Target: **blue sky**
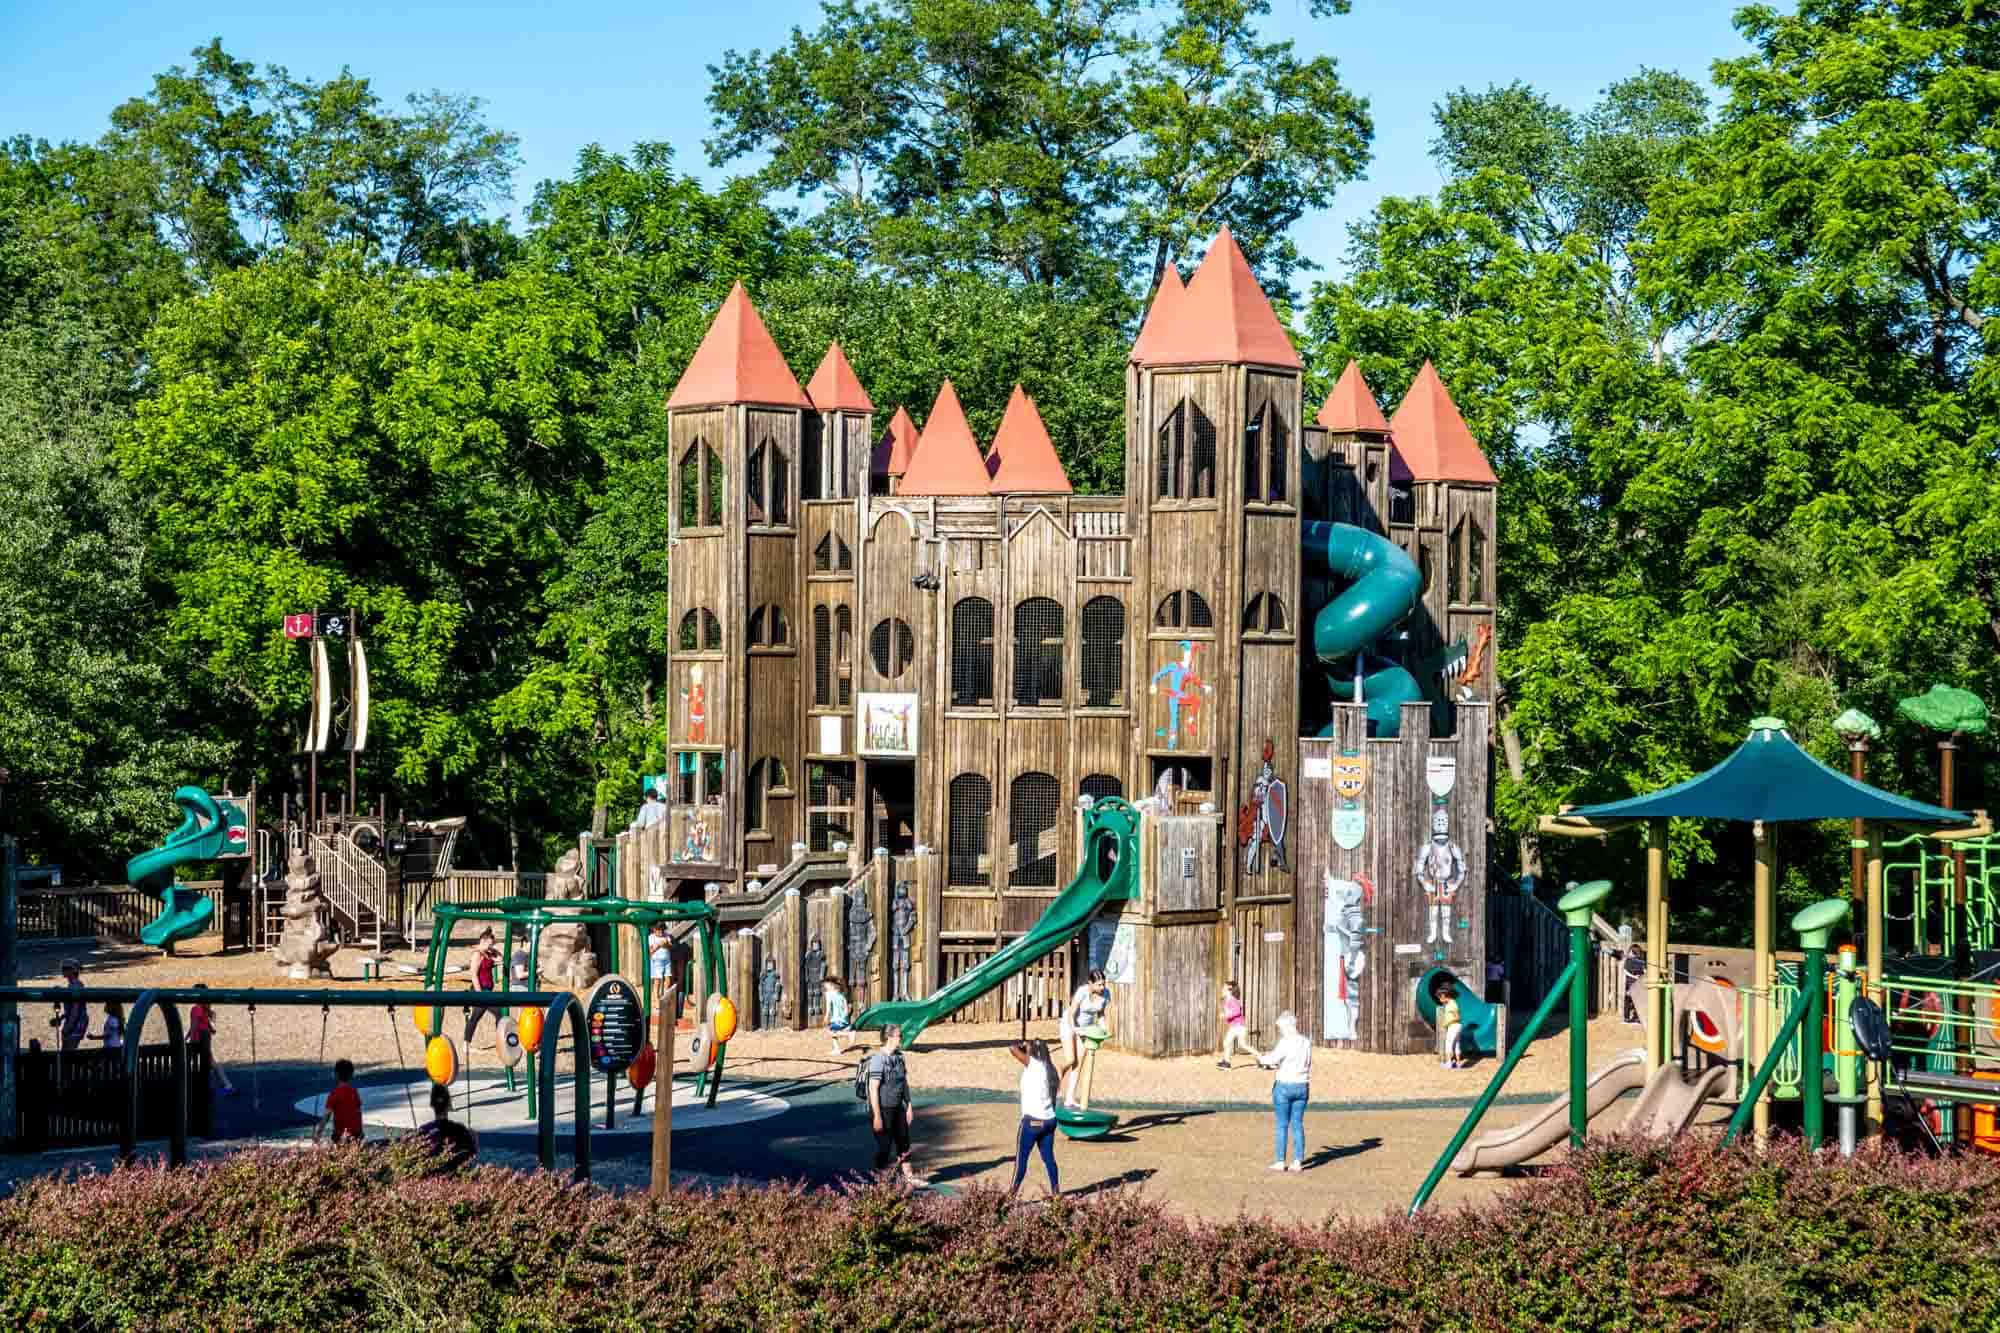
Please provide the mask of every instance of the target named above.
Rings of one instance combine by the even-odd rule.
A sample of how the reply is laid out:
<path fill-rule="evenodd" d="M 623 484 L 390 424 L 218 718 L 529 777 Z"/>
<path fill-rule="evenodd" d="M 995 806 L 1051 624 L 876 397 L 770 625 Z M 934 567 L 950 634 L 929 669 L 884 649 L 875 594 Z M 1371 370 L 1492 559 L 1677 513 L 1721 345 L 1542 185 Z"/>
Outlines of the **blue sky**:
<path fill-rule="evenodd" d="M 515 197 L 523 206 L 540 179 L 567 174 L 579 149 L 594 141 L 615 150 L 645 138 L 675 143 L 680 166 L 715 181 L 700 143 L 709 130 L 706 67 L 728 49 L 769 48 L 818 15 L 818 0 L 750 0 L 734 5 L 550 4 L 350 0 L 340 5 L 102 0 L 82 6 L 39 0 L 0 0 L 0 136 L 95 139 L 117 102 L 147 90 L 151 77 L 216 35 L 236 57 L 285 66 L 298 75 L 325 79 L 347 65 L 391 100 L 433 88 L 482 97 L 492 123 L 518 134 L 523 162 Z M 1304 0 L 1273 0 L 1272 27 L 1307 51 L 1334 54 L 1350 87 L 1370 100 L 1377 132 L 1368 178 L 1344 190 L 1332 209 L 1303 218 L 1295 233 L 1305 253 L 1327 268 L 1338 268 L 1347 226 L 1385 195 L 1429 192 L 1439 183 L 1428 157 L 1431 106 L 1451 89 L 1522 80 L 1575 107 L 1589 105 L 1605 85 L 1647 64 L 1706 80 L 1712 60 L 1746 51 L 1729 20 L 1738 0 L 1656 0 L 1649 5 L 1560 0 L 1503 5 L 1481 0 L 1356 0 L 1349 15 L 1314 21 Z"/>

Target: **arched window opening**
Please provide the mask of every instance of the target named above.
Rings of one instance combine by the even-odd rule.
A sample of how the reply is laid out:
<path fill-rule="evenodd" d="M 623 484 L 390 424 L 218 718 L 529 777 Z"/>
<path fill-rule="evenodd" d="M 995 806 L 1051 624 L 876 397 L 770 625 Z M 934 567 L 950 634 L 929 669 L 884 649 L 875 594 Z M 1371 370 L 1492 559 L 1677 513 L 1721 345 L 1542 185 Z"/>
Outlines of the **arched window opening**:
<path fill-rule="evenodd" d="M 1486 537 L 1482 526 L 1476 518 L 1468 518 L 1467 523 L 1467 542 L 1466 563 L 1467 585 L 1463 601 L 1478 604 L 1486 602 L 1485 569 Z"/>
<path fill-rule="evenodd" d="M 1182 403 L 1172 410 L 1162 424 L 1156 437 L 1157 473 L 1156 497 L 1161 499 L 1180 498 L 1185 456 L 1185 426 L 1186 404 Z"/>
<path fill-rule="evenodd" d="M 951 705 L 957 708 L 991 707 L 994 701 L 993 678 L 993 650 L 994 616 L 991 603 L 982 598 L 968 597 L 954 604 L 952 619 Z"/>
<path fill-rule="evenodd" d="M 1123 797 L 1122 782 L 1117 776 L 1106 774 L 1093 774 L 1085 777 L 1080 784 L 1080 794 L 1095 801 L 1108 797 Z"/>
<path fill-rule="evenodd" d="M 1061 605 L 1050 598 L 1031 598 L 1017 604 L 1014 615 L 1013 701 L 1017 707 L 1059 707 L 1062 700 L 1062 669 L 1064 618 Z"/>
<path fill-rule="evenodd" d="M 692 443 L 681 457 L 677 469 L 676 487 L 679 501 L 679 524 L 683 529 L 701 526 L 700 503 L 702 496 L 700 472 L 700 452 L 702 445 Z"/>
<path fill-rule="evenodd" d="M 1125 607 L 1116 597 L 1100 596 L 1087 601 L 1081 612 L 1082 647 L 1080 666 L 1080 682 L 1083 694 L 1083 706 L 1087 708 L 1116 708 L 1125 705 L 1124 674 L 1126 650 L 1125 637 Z"/>
<path fill-rule="evenodd" d="M 989 822 L 992 806 L 992 785 L 983 775 L 966 773 L 952 778 L 948 791 L 948 814 L 947 883 L 952 886 L 983 886 L 989 884 L 988 851 Z"/>
<path fill-rule="evenodd" d="M 1190 404 L 1192 419 L 1187 497 L 1191 499 L 1214 499 L 1216 494 L 1216 457 L 1217 433 L 1213 421 L 1197 406 Z"/>
<path fill-rule="evenodd" d="M 722 647 L 722 631 L 720 621 L 712 612 L 704 608 L 695 608 L 686 612 L 680 622 L 678 634 L 678 647 L 681 652 L 720 651 Z"/>
<path fill-rule="evenodd" d="M 1213 618 L 1208 602 L 1198 593 L 1190 589 L 1168 594 L 1157 606 L 1154 621 L 1155 630 L 1213 630 Z"/>
<path fill-rule="evenodd" d="M 1048 774 L 1031 772 L 1018 775 L 1010 785 L 1009 829 L 1012 869 L 1009 883 L 1014 887 L 1055 887 L 1056 867 L 1060 835 L 1058 824 L 1061 807 L 1060 788 L 1056 778 Z"/>
<path fill-rule="evenodd" d="M 705 499 L 701 520 L 701 526 L 721 526 L 723 519 L 725 494 L 724 475 L 720 459 L 714 449 L 704 443 L 701 447 L 704 472 L 704 491 Z"/>
<path fill-rule="evenodd" d="M 1242 627 L 1245 634 L 1272 634 L 1283 633 L 1287 628 L 1287 618 L 1282 600 L 1272 593 L 1259 593 L 1252 596 L 1245 608 Z"/>

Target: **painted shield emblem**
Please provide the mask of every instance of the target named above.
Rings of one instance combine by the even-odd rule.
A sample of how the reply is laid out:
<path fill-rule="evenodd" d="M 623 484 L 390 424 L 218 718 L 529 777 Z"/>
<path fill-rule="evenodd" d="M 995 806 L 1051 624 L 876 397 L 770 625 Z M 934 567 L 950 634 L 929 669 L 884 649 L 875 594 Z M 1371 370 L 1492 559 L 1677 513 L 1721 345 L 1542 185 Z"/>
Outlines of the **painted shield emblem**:
<path fill-rule="evenodd" d="M 1426 761 L 1426 783 L 1433 795 L 1441 798 L 1449 795 L 1455 786 L 1456 757 L 1448 755 L 1429 755 Z"/>
<path fill-rule="evenodd" d="M 1281 780 L 1275 778 L 1270 781 L 1266 798 L 1267 823 L 1271 841 L 1282 848 L 1288 823 L 1288 786 Z"/>
<path fill-rule="evenodd" d="M 1365 811 L 1358 805 L 1336 806 L 1331 815 L 1331 833 L 1336 845 L 1345 850 L 1353 850 L 1361 844 L 1365 837 L 1366 825 Z"/>
<path fill-rule="evenodd" d="M 1358 751 L 1347 751 L 1332 757 L 1332 781 L 1336 796 L 1345 801 L 1357 801 L 1365 789 L 1367 773 L 1367 758 Z"/>

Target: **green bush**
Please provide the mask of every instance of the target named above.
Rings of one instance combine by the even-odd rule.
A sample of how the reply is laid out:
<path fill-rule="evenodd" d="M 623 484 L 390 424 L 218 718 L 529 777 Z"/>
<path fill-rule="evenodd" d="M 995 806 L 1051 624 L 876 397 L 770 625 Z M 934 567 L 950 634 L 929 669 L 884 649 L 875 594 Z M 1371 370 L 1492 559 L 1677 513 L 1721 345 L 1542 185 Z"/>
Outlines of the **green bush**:
<path fill-rule="evenodd" d="M 1479 1208 L 1305 1228 L 1248 1219 L 1216 1224 L 1178 1220 L 1162 1202 L 1124 1193 L 1013 1210 L 987 1189 L 939 1199 L 873 1183 L 834 1191 L 778 1187 L 678 1193 L 663 1202 L 573 1186 L 558 1176 L 482 1169 L 457 1177 L 428 1177 L 405 1155 L 362 1150 L 246 1155 L 180 1172 L 149 1167 L 31 1182 L 0 1206 L 0 1326 L 11 1328 L 531 1329 L 962 1328 L 1070 1329 L 1956 1327 L 2000 1327 L 2000 1164 L 1986 1158 L 1933 1162 L 1872 1150 L 1848 1162 L 1782 1144 L 1766 1152 L 1612 1142 Z"/>

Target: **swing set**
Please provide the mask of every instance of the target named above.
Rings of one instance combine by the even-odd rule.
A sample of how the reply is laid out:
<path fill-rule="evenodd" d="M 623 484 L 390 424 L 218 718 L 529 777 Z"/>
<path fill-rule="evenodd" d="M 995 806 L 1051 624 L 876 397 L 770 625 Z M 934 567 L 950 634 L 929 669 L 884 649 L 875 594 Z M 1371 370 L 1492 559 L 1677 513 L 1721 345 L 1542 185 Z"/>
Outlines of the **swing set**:
<path fill-rule="evenodd" d="M 608 896 L 595 898 L 550 900 L 510 897 L 482 904 L 439 903 L 434 906 L 434 921 L 423 973 L 429 991 L 443 992 L 448 950 L 458 924 L 503 925 L 502 959 L 510 964 L 517 940 L 525 939 L 531 970 L 538 964 L 542 934 L 550 926 L 606 927 L 604 976 L 618 975 L 621 928 L 630 927 L 638 935 L 642 974 L 646 973 L 644 937 L 654 924 L 691 923 L 701 936 L 705 994 L 721 996 L 720 943 L 717 912 L 708 902 L 640 901 Z M 696 1091 L 711 1108 L 717 1103 L 728 1038 L 718 1031 L 714 1040 L 697 1042 L 697 1050 L 713 1051 L 696 1075 Z M 512 991 L 512 965 L 499 968 L 500 986 L 496 991 L 451 992 L 455 997 L 469 994 L 502 997 L 496 1006 L 500 1018 L 510 1017 L 510 1006 L 541 1002 Z M 531 1048 L 527 1058 L 526 1085 L 529 1115 L 536 1117 L 546 1078 L 536 1079 L 536 1056 Z M 639 987 L 647 1033 L 654 1030 L 655 988 L 650 977 Z M 436 1037 L 442 1009 L 434 1009 L 427 1035 Z M 504 1071 L 509 1092 L 516 1090 L 514 1067 L 509 1064 Z M 642 1111 L 644 1088 L 638 1087 L 633 1114 Z M 670 1085 L 661 1095 L 671 1097 Z M 607 1088 L 607 1106 L 613 1090 Z"/>

